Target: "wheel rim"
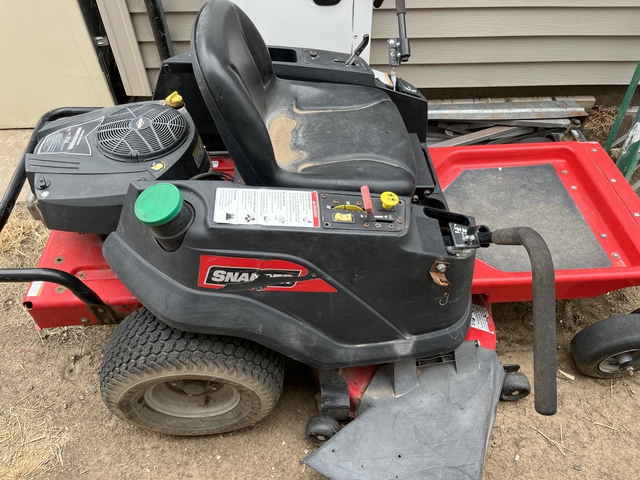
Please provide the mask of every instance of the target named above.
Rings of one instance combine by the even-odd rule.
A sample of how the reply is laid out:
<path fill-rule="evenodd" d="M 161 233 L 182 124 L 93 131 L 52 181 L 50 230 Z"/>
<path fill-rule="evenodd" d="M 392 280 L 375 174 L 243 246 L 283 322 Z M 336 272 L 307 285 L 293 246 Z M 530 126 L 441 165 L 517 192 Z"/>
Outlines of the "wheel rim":
<path fill-rule="evenodd" d="M 635 350 L 630 350 L 613 355 L 600 362 L 598 366 L 599 370 L 605 373 L 618 373 L 626 370 L 632 373 L 639 362 L 640 358 L 640 350 L 634 349 Z"/>
<path fill-rule="evenodd" d="M 143 398 L 148 407 L 160 413 L 174 417 L 187 418 L 198 418 L 219 416 L 232 410 L 240 403 L 240 395 L 236 388 L 229 385 L 208 380 L 194 379 L 183 379 L 157 383 L 146 390 Z"/>
<path fill-rule="evenodd" d="M 520 390 L 514 390 L 510 392 L 506 392 L 502 393 L 501 398 L 502 400 L 507 401 L 514 401 L 526 397 L 529 393 L 530 392 L 522 389 L 518 389 Z"/>

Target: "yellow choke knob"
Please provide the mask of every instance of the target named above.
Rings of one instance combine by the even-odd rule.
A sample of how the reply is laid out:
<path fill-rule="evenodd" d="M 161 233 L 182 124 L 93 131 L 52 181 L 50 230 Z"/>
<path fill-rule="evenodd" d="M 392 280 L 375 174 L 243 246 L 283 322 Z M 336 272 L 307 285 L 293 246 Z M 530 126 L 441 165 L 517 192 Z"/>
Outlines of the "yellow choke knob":
<path fill-rule="evenodd" d="M 173 108 L 179 108 L 183 106 L 184 102 L 182 97 L 177 91 L 173 91 L 170 95 L 166 97 L 165 102 L 166 105 Z"/>
<path fill-rule="evenodd" d="M 380 198 L 382 205 L 383 209 L 389 210 L 397 205 L 399 201 L 398 197 L 395 193 L 388 191 L 381 193 Z"/>

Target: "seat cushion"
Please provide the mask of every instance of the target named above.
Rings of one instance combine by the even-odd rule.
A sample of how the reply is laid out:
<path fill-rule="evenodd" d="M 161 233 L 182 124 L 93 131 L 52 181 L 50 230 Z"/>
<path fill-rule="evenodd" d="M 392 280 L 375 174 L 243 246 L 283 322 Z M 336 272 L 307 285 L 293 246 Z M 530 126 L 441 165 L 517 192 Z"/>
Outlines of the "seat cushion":
<path fill-rule="evenodd" d="M 278 78 L 274 74 L 268 50 L 255 26 L 239 8 L 227 0 L 213 0 L 204 6 L 198 15 L 192 34 L 193 67 L 196 80 L 218 130 L 243 180 L 249 185 L 263 185 L 275 187 L 358 191 L 363 184 L 378 193 L 387 190 L 403 195 L 412 195 L 416 181 L 416 161 L 408 134 L 397 108 L 385 93 L 374 88 L 341 84 L 295 81 Z"/>
<path fill-rule="evenodd" d="M 288 81 L 277 79 L 278 86 L 270 97 L 268 108 L 269 113 L 265 120 L 273 148 L 277 165 L 275 182 L 280 185 L 308 188 L 328 188 L 358 191 L 361 186 L 367 184 L 373 192 L 391 190 L 404 195 L 412 195 L 416 180 L 416 162 L 410 140 L 399 112 L 387 95 L 380 91 L 362 86 Z"/>

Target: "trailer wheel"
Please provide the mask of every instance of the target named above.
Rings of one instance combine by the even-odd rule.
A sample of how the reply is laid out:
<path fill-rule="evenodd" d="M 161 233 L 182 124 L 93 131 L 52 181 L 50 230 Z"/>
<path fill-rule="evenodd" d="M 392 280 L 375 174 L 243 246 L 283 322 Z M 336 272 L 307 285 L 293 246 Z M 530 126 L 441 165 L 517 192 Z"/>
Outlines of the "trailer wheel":
<path fill-rule="evenodd" d="M 284 374 L 282 356 L 253 342 L 236 338 L 190 333 L 170 328 L 147 310 L 143 308 L 131 314 L 117 327 L 106 348 L 100 372 L 101 392 L 104 403 L 113 414 L 129 422 L 152 431 L 174 435 L 208 435 L 232 431 L 253 425 L 267 415 L 276 405 L 281 393 Z"/>
<path fill-rule="evenodd" d="M 501 400 L 506 401 L 515 401 L 525 397 L 530 394 L 531 388 L 530 383 L 527 377 L 522 372 L 506 372 L 501 393 Z"/>
<path fill-rule="evenodd" d="M 315 446 L 321 446 L 337 433 L 341 428 L 340 423 L 335 419 L 326 415 L 318 415 L 312 417 L 309 419 L 305 428 L 305 434 L 308 440 Z"/>
<path fill-rule="evenodd" d="M 571 341 L 571 349 L 576 365 L 584 374 L 598 378 L 611 378 L 619 376 L 633 374 L 634 370 L 640 369 L 640 314 L 632 313 L 632 314 L 609 318 L 588 326 L 576 334 Z"/>

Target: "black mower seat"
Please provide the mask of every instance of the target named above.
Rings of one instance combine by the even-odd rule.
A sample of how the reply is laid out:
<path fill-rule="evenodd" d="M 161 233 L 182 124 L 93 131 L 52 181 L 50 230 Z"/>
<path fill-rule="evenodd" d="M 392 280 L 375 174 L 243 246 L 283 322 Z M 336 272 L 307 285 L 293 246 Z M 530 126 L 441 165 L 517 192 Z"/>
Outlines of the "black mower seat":
<path fill-rule="evenodd" d="M 402 195 L 412 195 L 416 183 L 416 164 L 410 139 L 398 110 L 386 94 L 373 88 L 349 85 L 286 80 L 275 77 L 269 52 L 260 34 L 249 18 L 235 5 L 227 0 L 212 0 L 201 9 L 194 25 L 191 41 L 194 71 L 201 92 L 218 130 L 245 183 L 251 185 L 358 191 L 362 185 L 368 185 L 372 192 L 390 190 Z"/>

